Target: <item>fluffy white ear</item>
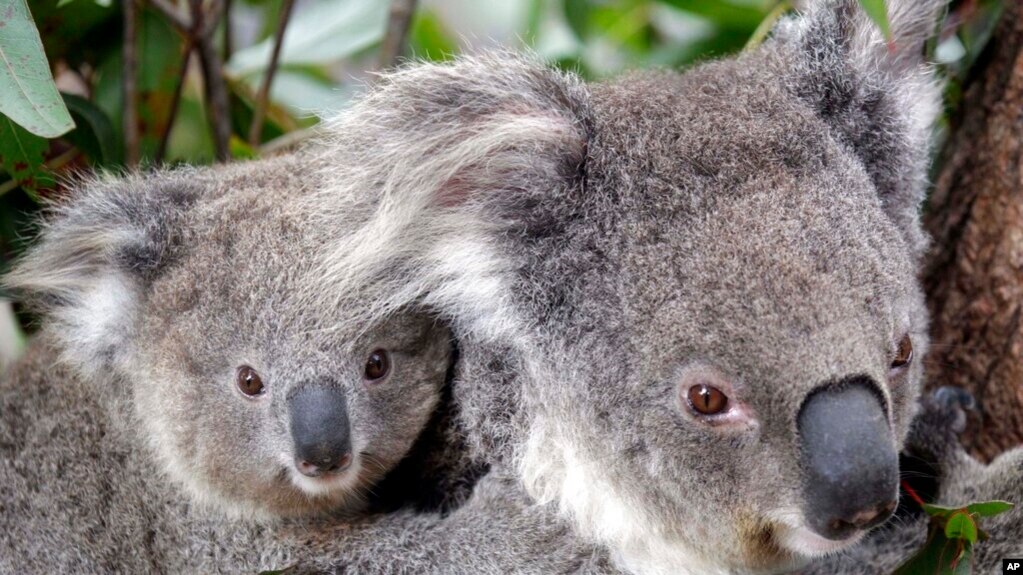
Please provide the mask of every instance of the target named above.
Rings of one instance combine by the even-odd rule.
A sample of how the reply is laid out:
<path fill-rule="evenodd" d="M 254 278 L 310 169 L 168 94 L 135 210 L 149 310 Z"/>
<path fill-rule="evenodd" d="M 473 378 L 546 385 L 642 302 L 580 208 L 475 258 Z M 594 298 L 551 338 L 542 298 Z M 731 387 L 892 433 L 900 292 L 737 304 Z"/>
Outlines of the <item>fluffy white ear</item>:
<path fill-rule="evenodd" d="M 44 319 L 44 328 L 59 343 L 63 357 L 86 376 L 107 370 L 130 339 L 131 324 L 141 288 L 158 270 L 169 254 L 181 215 L 196 194 L 186 186 L 160 184 L 137 176 L 122 180 L 107 179 L 87 183 L 68 201 L 52 207 L 36 243 L 3 280 L 4 285 L 40 312 Z"/>
<path fill-rule="evenodd" d="M 361 300 L 345 303 L 347 309 L 363 309 L 370 315 L 386 314 L 423 295 L 476 308 L 469 316 L 496 317 L 502 298 L 496 291 L 502 260 L 486 254 L 486 233 L 552 224 L 531 218 L 537 203 L 551 200 L 550 191 L 572 187 L 582 170 L 587 141 L 586 90 L 575 78 L 550 69 L 527 56 L 493 53 L 440 64 L 417 64 L 385 76 L 363 99 L 329 125 L 324 189 L 328 196 L 317 201 L 317 210 L 330 221 L 357 221 L 365 224 L 334 247 L 324 268 L 338 286 L 332 293 Z M 352 316 L 353 324 L 368 324 L 365 317 Z M 444 290 L 458 289 L 465 293 L 451 294 Z"/>
<path fill-rule="evenodd" d="M 873 180 L 883 201 L 898 224 L 907 231 L 913 246 L 921 251 L 926 245 L 918 223 L 919 206 L 924 196 L 933 124 L 941 109 L 941 90 L 932 69 L 925 61 L 925 43 L 936 31 L 947 0 L 886 0 L 891 37 L 887 39 L 856 0 L 808 0 L 797 15 L 780 23 L 764 49 L 781 49 L 783 68 L 780 72 L 798 97 L 805 99 L 835 130 L 836 134 L 858 154 Z"/>

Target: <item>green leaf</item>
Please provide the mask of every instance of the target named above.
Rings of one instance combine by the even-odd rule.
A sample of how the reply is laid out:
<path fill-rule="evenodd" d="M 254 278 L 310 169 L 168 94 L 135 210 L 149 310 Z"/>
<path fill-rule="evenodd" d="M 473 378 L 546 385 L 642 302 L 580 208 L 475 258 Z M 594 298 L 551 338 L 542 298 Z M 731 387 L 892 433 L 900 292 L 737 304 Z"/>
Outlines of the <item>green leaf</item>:
<path fill-rule="evenodd" d="M 30 133 L 8 118 L 0 116 L 0 165 L 22 189 L 34 195 L 38 188 L 43 187 L 52 182 L 52 178 L 42 169 L 49 143 L 45 139 Z"/>
<path fill-rule="evenodd" d="M 951 540 L 946 537 L 939 521 L 933 520 L 930 526 L 927 540 L 922 548 L 894 571 L 892 575 L 969 575 L 972 564 L 972 544 L 965 540 L 959 539 Z"/>
<path fill-rule="evenodd" d="M 971 514 L 977 515 L 981 517 L 993 517 L 1008 511 L 1014 508 L 1014 504 L 1006 501 L 995 500 L 995 501 L 980 502 L 968 505 L 965 509 Z"/>
<path fill-rule="evenodd" d="M 860 4 L 864 10 L 871 19 L 879 28 L 886 40 L 891 41 L 892 37 L 888 17 L 885 0 L 859 0 Z"/>
<path fill-rule="evenodd" d="M 45 138 L 52 138 L 62 135 L 73 128 L 74 124 L 55 86 L 38 31 L 24 0 L 0 0 L 0 112 L 32 133 Z"/>
<path fill-rule="evenodd" d="M 965 511 L 971 514 L 978 515 L 982 517 L 992 517 L 1013 509 L 1015 505 L 1007 501 L 995 500 L 994 501 L 978 502 L 962 507 L 951 507 L 928 504 L 923 504 L 922 509 L 929 515 L 935 517 L 947 517 L 958 511 Z"/>
<path fill-rule="evenodd" d="M 948 539 L 961 539 L 969 541 L 971 544 L 977 542 L 977 526 L 972 516 L 968 513 L 964 511 L 957 511 L 950 516 L 947 521 L 945 527 L 945 534 Z"/>
<path fill-rule="evenodd" d="M 949 507 L 930 504 L 925 504 L 921 507 L 927 514 L 933 517 L 947 517 L 964 508 L 958 507 Z"/>
<path fill-rule="evenodd" d="M 76 123 L 77 127 L 66 135 L 66 139 L 87 155 L 95 163 L 101 165 L 110 165 L 119 163 L 119 155 L 116 150 L 118 141 L 111 121 L 99 107 L 85 99 L 76 95 L 62 94 L 64 101 Z"/>

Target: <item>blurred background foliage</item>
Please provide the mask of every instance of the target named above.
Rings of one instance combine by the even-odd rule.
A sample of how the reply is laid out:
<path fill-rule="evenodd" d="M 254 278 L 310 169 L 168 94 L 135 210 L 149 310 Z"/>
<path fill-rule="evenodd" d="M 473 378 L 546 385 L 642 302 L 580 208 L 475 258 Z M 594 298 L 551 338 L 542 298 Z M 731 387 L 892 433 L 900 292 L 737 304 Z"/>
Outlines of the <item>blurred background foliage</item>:
<path fill-rule="evenodd" d="M 381 0 L 137 0 L 127 7 L 119 0 L 0 0 L 0 52 L 8 69 L 0 71 L 0 274 L 32 238 L 32 223 L 45 199 L 60 199 L 72 174 L 183 162 L 206 163 L 221 159 L 254 157 L 284 149 L 302 139 L 319 120 L 342 108 L 389 60 L 380 48 L 395 34 L 392 11 L 403 4 L 413 9 L 407 36 L 400 32 L 399 47 L 404 56 L 437 61 L 487 47 L 530 48 L 556 65 L 596 80 L 627 69 L 657 67 L 683 68 L 705 59 L 729 55 L 762 38 L 773 22 L 792 7 L 788 0 L 427 0 L 393 3 Z M 1000 8 L 1000 0 L 960 0 L 952 3 L 950 14 L 931 50 L 949 79 L 949 109 L 957 102 L 964 74 L 981 53 Z M 11 306 L 0 301 L 0 358 L 21 339 Z M 28 112 L 41 114 L 49 123 L 41 128 L 8 104 L 25 97 L 50 103 Z M 227 116 L 220 121 L 209 87 L 223 84 Z M 860 0 L 881 27 L 885 25 L 883 0 Z M 46 57 L 41 62 L 32 60 L 33 24 Z M 259 92 L 269 68 L 276 71 L 264 105 Z M 210 123 L 229 126 L 229 139 L 218 143 Z M 197 48 L 196 38 L 208 38 L 215 62 Z M 270 66 L 279 29 L 284 29 L 277 66 Z M 125 69 L 134 69 L 133 82 L 126 84 Z M 137 65 L 125 68 L 126 53 Z M 124 123 L 134 114 L 134 129 Z"/>

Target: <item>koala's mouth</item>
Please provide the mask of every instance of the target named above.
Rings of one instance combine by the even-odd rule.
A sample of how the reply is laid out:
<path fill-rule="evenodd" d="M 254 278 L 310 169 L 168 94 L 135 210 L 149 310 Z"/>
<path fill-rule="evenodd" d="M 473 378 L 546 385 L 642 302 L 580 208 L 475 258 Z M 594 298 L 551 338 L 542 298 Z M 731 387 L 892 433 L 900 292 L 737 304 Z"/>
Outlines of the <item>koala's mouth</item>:
<path fill-rule="evenodd" d="M 849 548 L 859 542 L 868 530 L 860 530 L 843 539 L 836 540 L 825 538 L 806 526 L 802 519 L 795 514 L 781 512 L 773 515 L 774 530 L 775 540 L 780 548 L 794 555 L 809 558 L 815 558 L 833 554 Z"/>
<path fill-rule="evenodd" d="M 313 477 L 301 473 L 288 458 L 287 467 L 287 477 L 291 484 L 302 493 L 311 497 L 325 497 L 352 494 L 361 486 L 364 466 L 362 454 L 356 453 L 349 465 L 340 471 Z"/>

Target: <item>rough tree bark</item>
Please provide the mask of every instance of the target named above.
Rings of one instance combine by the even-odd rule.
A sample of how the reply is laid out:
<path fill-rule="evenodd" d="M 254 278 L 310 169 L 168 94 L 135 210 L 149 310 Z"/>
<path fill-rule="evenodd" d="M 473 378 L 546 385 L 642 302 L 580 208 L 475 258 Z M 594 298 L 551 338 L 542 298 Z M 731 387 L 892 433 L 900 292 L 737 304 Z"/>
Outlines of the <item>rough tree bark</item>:
<path fill-rule="evenodd" d="M 934 343 L 928 364 L 930 385 L 957 385 L 972 391 L 980 402 L 981 410 L 971 423 L 963 440 L 977 456 L 989 459 L 1009 447 L 1023 443 L 1023 244 L 1023 1 L 1005 1 L 1005 12 L 983 56 L 973 70 L 943 154 L 926 220 L 936 242 L 925 278 L 933 314 L 932 339 Z"/>

